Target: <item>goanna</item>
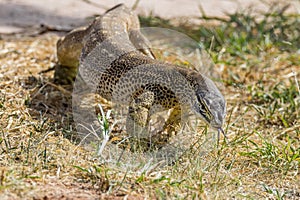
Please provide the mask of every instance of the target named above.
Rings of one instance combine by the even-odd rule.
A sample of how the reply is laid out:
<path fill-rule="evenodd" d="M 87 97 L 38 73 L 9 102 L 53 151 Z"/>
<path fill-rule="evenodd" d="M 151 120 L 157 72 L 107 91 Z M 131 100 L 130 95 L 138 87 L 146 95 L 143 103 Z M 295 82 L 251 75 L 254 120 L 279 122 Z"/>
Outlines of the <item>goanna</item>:
<path fill-rule="evenodd" d="M 122 4 L 120 4 L 109 10 L 103 15 L 97 18 L 87 27 L 74 30 L 58 41 L 57 46 L 57 56 L 60 63 L 66 70 L 62 67 L 56 69 L 55 78 L 66 77 L 72 79 L 76 76 L 78 65 L 80 74 L 87 85 L 104 98 L 122 103 L 128 103 L 129 107 L 126 125 L 127 132 L 136 136 L 146 137 L 142 132 L 147 129 L 151 116 L 154 112 L 152 107 L 160 107 L 160 109 L 172 109 L 171 113 L 164 126 L 162 132 L 155 134 L 155 139 L 152 135 L 152 140 L 164 144 L 177 130 L 180 125 L 182 109 L 183 104 L 187 105 L 196 115 L 200 117 L 213 128 L 218 130 L 218 135 L 221 131 L 225 135 L 222 127 L 226 113 L 226 103 L 224 98 L 213 82 L 213 81 L 196 71 L 175 65 L 164 63 L 155 59 L 148 41 L 140 32 L 140 26 L 138 18 L 132 11 Z"/>

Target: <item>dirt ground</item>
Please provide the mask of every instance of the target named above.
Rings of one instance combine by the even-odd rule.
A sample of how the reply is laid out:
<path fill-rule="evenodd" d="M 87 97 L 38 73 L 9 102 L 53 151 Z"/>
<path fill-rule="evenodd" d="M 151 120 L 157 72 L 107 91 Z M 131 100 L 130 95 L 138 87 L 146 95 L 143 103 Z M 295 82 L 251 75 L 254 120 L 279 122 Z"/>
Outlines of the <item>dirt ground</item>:
<path fill-rule="evenodd" d="M 145 189 L 133 178 L 133 183 L 127 180 L 128 188 L 121 188 L 119 193 L 114 195 L 106 195 L 101 188 L 105 188 L 106 182 L 95 178 L 92 173 L 85 177 L 74 169 L 74 163 L 86 159 L 86 166 L 93 166 L 94 162 L 90 155 L 78 151 L 74 153 L 76 146 L 62 136 L 59 126 L 56 135 L 46 130 L 54 124 L 43 125 L 43 121 L 39 122 L 43 108 L 57 118 L 70 111 L 64 108 L 63 96 L 59 88 L 55 88 L 49 81 L 53 76 L 52 72 L 43 74 L 41 80 L 31 79 L 29 78 L 40 77 L 40 72 L 56 64 L 55 47 L 58 36 L 52 33 L 36 37 L 22 38 L 23 32 L 26 36 L 39 35 L 42 30 L 41 25 L 50 28 L 68 30 L 86 23 L 86 18 L 103 13 L 107 9 L 118 3 L 124 2 L 129 6 L 134 5 L 134 0 L 123 1 L 117 0 L 111 1 L 101 0 L 88 3 L 84 0 L 0 0 L 0 36 L 9 37 L 15 33 L 22 32 L 19 38 L 0 41 L 0 80 L 4 83 L 0 87 L 0 93 L 5 90 L 5 103 L 0 102 L 0 106 L 11 105 L 5 112 L 0 113 L 3 117 L 7 113 L 9 121 L 0 121 L 0 125 L 11 133 L 14 141 L 22 140 L 31 142 L 29 131 L 39 129 L 40 123 L 43 130 L 38 134 L 44 141 L 38 144 L 36 149 L 30 150 L 27 158 L 23 155 L 18 155 L 18 149 L 11 149 L 12 154 L 8 155 L 9 159 L 1 155 L 0 159 L 0 190 L 5 191 L 3 182 L 9 183 L 8 188 L 17 185 L 19 190 L 15 193 L 8 191 L 0 195 L 0 199 L 21 199 L 18 197 L 26 195 L 27 199 L 142 199 L 146 197 L 141 195 Z M 146 15 L 151 13 L 166 18 L 200 16 L 199 3 L 208 16 L 224 16 L 224 13 L 231 12 L 253 5 L 257 11 L 266 8 L 262 2 L 258 0 L 173 0 L 157 0 L 153 1 L 141 0 L 137 9 L 138 13 Z M 255 180 L 263 182 L 265 178 L 260 173 L 253 171 L 257 164 L 248 166 L 247 160 L 237 160 L 238 165 L 246 167 L 242 170 L 237 170 L 233 179 L 237 186 L 242 185 L 240 189 L 256 191 L 257 187 L 262 187 Z M 296 64 L 284 65 L 283 70 L 280 66 L 271 68 L 272 77 L 276 77 L 278 71 L 287 75 L 298 69 Z M 299 192 L 297 185 L 298 179 L 289 178 L 294 176 L 287 176 L 286 180 L 282 182 L 282 187 Z M 32 113 L 28 113 L 27 107 L 23 103 L 29 95 L 41 92 L 35 96 L 36 101 L 31 102 L 33 106 Z M 231 88 L 227 95 L 231 101 L 231 111 L 240 107 L 232 107 L 234 99 L 240 94 Z M 299 12 L 300 8 L 300 1 L 294 1 L 290 11 Z M 41 154 L 46 147 L 49 159 L 45 165 Z M 13 167 L 6 163 L 3 169 L 1 162 L 10 159 L 17 163 Z M 61 114 L 51 107 L 50 101 L 60 105 Z M 24 177 L 30 174 L 23 180 L 14 179 L 14 173 L 19 174 L 21 170 Z M 29 158 L 28 163 L 35 167 L 25 167 L 20 163 Z M 241 181 L 237 178 L 243 174 L 248 174 L 249 179 Z M 18 119 L 24 124 L 19 124 L 13 120 L 19 113 L 23 115 Z M 141 187 L 135 190 L 141 193 L 128 193 L 132 187 Z M 94 178 L 100 182 L 92 183 L 83 180 Z M 255 125 L 246 123 L 250 130 Z M 252 182 L 243 188 L 243 182 Z M 208 199 L 203 192 L 201 199 Z M 60 119 L 67 124 L 67 118 Z M 47 138 L 42 138 L 45 130 Z M 267 180 L 272 185 L 272 177 Z M 40 90 L 39 83 L 45 86 Z M 277 174 L 273 173 L 273 178 L 276 179 Z M 196 184 L 194 190 L 200 190 Z M 269 60 L 276 60 L 271 55 Z M 289 57 L 283 53 L 282 58 Z M 32 154 L 39 153 L 37 158 Z M 209 192 L 217 193 L 216 189 Z M 300 193 L 293 195 L 298 198 Z M 241 128 L 232 131 L 239 132 Z M 12 70 L 11 65 L 17 66 Z M 263 74 L 263 70 L 256 73 Z M 223 196 L 217 196 L 220 200 Z M 33 130 L 32 124 L 36 125 Z M 75 176 L 77 181 L 72 180 Z M 24 132 L 21 127 L 26 128 Z M 222 175 L 227 174 L 226 170 Z M 72 173 L 76 175 L 70 177 Z M 266 176 L 271 175 L 266 172 Z M 151 195 L 146 198 L 151 199 Z M 60 151 L 61 155 L 56 152 Z"/>

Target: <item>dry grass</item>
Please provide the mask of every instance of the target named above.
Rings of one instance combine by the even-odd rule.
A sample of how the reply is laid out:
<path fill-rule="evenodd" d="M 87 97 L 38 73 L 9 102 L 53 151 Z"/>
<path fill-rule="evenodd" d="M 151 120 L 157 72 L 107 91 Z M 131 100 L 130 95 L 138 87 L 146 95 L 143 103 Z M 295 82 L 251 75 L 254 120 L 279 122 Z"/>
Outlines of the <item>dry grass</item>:
<path fill-rule="evenodd" d="M 0 183 L 1 199 L 41 199 L 50 198 L 61 199 L 70 198 L 79 199 L 108 198 L 106 199 L 129 197 L 133 199 L 153 198 L 162 199 L 235 199 L 300 199 L 300 106 L 300 92 L 296 85 L 296 80 L 300 81 L 300 52 L 283 50 L 277 45 L 273 43 L 257 53 L 242 51 L 237 55 L 232 55 L 232 50 L 224 44 L 225 52 L 216 51 L 212 53 L 219 68 L 223 69 L 222 78 L 226 84 L 225 94 L 228 106 L 226 129 L 231 144 L 223 144 L 203 157 L 191 152 L 180 161 L 171 166 L 140 171 L 130 171 L 124 172 L 119 169 L 101 164 L 93 152 L 86 150 L 79 146 L 74 135 L 75 131 L 72 118 L 70 88 L 56 85 L 52 83 L 53 71 L 42 73 L 41 72 L 55 65 L 55 44 L 58 37 L 50 33 L 39 37 L 0 40 L 0 151 Z"/>

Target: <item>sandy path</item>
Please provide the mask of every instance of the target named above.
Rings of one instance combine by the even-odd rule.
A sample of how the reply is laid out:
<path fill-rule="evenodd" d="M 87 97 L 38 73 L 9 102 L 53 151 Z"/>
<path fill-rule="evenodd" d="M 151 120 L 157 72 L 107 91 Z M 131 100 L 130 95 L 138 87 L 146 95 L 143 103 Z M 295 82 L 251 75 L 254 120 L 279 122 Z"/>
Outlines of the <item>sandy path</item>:
<path fill-rule="evenodd" d="M 129 6 L 134 4 L 135 0 L 92 0 L 97 6 L 87 3 L 83 0 L 45 0 L 41 1 L 37 0 L 0 0 L 0 33 L 6 33 L 22 31 L 24 27 L 33 26 L 38 26 L 42 24 L 60 26 L 66 27 L 71 26 L 78 26 L 83 23 L 85 18 L 97 14 L 101 14 L 107 9 L 117 4 L 122 2 Z M 201 16 L 199 9 L 200 3 L 208 16 L 224 16 L 224 13 L 231 13 L 249 6 L 255 6 L 256 9 L 266 9 L 266 6 L 258 0 L 151 0 L 140 0 L 137 12 L 141 14 L 148 14 L 151 12 L 162 17 L 167 18 L 186 16 Z M 300 12 L 297 9 L 297 3 L 300 4 L 298 0 L 290 0 L 294 3 L 293 10 Z"/>

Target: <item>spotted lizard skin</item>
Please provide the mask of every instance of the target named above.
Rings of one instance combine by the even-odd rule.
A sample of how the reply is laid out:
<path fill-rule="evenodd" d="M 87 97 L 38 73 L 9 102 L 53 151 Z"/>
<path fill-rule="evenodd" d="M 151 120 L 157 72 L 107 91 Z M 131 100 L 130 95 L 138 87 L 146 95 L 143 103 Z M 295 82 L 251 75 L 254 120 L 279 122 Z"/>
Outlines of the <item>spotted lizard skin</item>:
<path fill-rule="evenodd" d="M 196 71 L 179 66 L 165 63 L 157 60 L 151 50 L 150 44 L 146 38 L 141 34 L 139 22 L 137 15 L 124 5 L 120 4 L 109 10 L 103 15 L 97 18 L 87 27 L 74 30 L 58 41 L 57 46 L 57 55 L 59 62 L 67 70 L 63 71 L 59 68 L 56 71 L 56 78 L 69 76 L 72 80 L 78 71 L 85 82 L 92 90 L 108 100 L 129 105 L 126 128 L 131 133 L 135 136 L 139 136 L 144 134 L 136 134 L 135 132 L 141 133 L 148 126 L 152 113 L 152 108 L 157 105 L 162 109 L 172 109 L 169 119 L 167 119 L 162 132 L 154 134 L 159 137 L 151 139 L 164 143 L 178 130 L 180 125 L 181 111 L 183 105 L 186 105 L 212 127 L 218 129 L 222 127 L 226 112 L 226 104 L 223 96 L 212 81 L 208 78 Z"/>

